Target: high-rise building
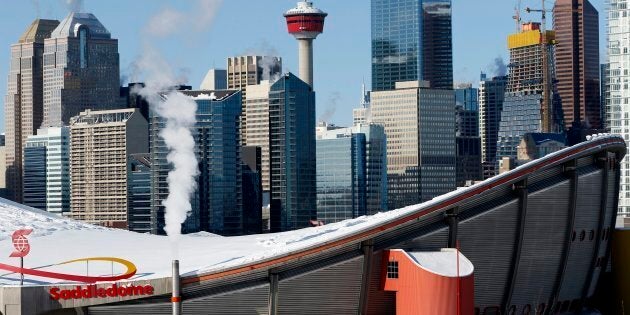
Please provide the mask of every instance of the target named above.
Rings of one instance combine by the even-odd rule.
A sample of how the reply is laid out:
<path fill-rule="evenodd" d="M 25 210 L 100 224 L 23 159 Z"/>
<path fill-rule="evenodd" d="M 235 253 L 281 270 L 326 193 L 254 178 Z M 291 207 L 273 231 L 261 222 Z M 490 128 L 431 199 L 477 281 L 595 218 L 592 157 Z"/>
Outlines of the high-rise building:
<path fill-rule="evenodd" d="M 630 6 L 630 0 L 610 0 L 608 7 L 607 31 L 608 67 L 606 89 L 605 93 L 606 99 L 607 126 L 612 133 L 623 135 L 626 143 L 630 143 L 630 103 L 630 27 L 630 15 L 628 10 Z M 630 177 L 628 173 L 630 169 L 630 157 L 626 156 L 621 163 L 621 180 L 619 204 L 619 217 L 630 216 Z"/>
<path fill-rule="evenodd" d="M 147 122 L 141 114 L 138 109 L 120 109 L 116 110 L 93 111 L 87 110 L 70 119 L 70 170 L 71 186 L 70 211 L 69 216 L 75 219 L 95 224 L 112 225 L 126 228 L 128 219 L 127 211 L 128 203 L 128 174 L 127 167 L 129 154 L 148 152 L 147 134 L 148 130 Z"/>
<path fill-rule="evenodd" d="M 228 57 L 227 62 L 227 88 L 233 90 L 241 90 L 242 94 L 243 114 L 247 111 L 248 86 L 254 86 L 259 84 L 264 80 L 272 82 L 276 80 L 282 73 L 282 61 L 280 57 L 268 56 L 247 55 L 245 56 Z M 242 145 L 248 145 L 246 136 L 248 124 L 246 119 L 246 115 L 242 115 L 240 128 Z"/>
<path fill-rule="evenodd" d="M 360 105 L 358 108 L 353 108 L 353 125 L 363 124 L 367 124 L 371 122 L 370 107 L 370 91 L 366 91 L 365 84 L 362 84 L 362 91 Z"/>
<path fill-rule="evenodd" d="M 600 114 L 599 49 L 599 16 L 597 11 L 588 0 L 556 0 L 553 10 L 553 26 L 557 43 L 555 49 L 557 90 L 562 103 L 564 118 L 565 129 L 573 128 L 586 129 L 598 129 L 602 127 Z"/>
<path fill-rule="evenodd" d="M 479 101 L 479 133 L 481 140 L 481 160 L 483 171 L 483 179 L 490 178 L 496 174 L 496 153 L 499 127 L 504 98 L 507 82 L 507 76 L 496 76 L 488 80 L 486 76 L 483 72 L 480 78 L 478 103 Z"/>
<path fill-rule="evenodd" d="M 44 67 L 43 91 L 44 95 L 44 120 L 42 126 L 47 127 L 56 127 L 68 124 L 72 117 L 87 109 L 98 110 L 116 109 L 124 107 L 120 94 L 120 83 L 118 42 L 93 14 L 71 12 L 59 25 L 44 42 L 44 53 L 43 57 Z"/>
<path fill-rule="evenodd" d="M 4 107 L 6 135 L 6 168 L 1 170 L 6 174 L 7 197 L 17 202 L 22 202 L 23 149 L 29 135 L 33 135 L 40 126 L 43 118 L 43 107 L 44 97 L 42 88 L 43 84 L 43 64 L 42 57 L 44 53 L 44 41 L 58 25 L 60 21 L 36 19 L 20 37 L 16 44 L 11 45 L 11 58 Z"/>
<path fill-rule="evenodd" d="M 373 122 L 384 126 L 387 138 L 388 209 L 395 209 L 429 200 L 435 197 L 455 189 L 456 171 L 454 94 L 452 90 L 429 89 L 428 81 L 396 82 L 396 90 L 371 92 L 371 105 Z"/>
<path fill-rule="evenodd" d="M 453 89 L 451 0 L 371 0 L 372 66 L 372 91 L 395 90 L 395 82 L 412 81 L 429 81 L 431 89 Z"/>
<path fill-rule="evenodd" d="M 6 161 L 6 153 L 5 138 L 5 134 L 0 134 L 0 143 L 3 145 L 0 145 L 0 198 L 7 198 L 6 173 L 7 168 Z"/>
<path fill-rule="evenodd" d="M 151 233 L 151 161 L 150 154 L 146 153 L 139 153 L 137 154 L 132 154 L 128 156 L 128 177 L 127 181 L 128 185 L 127 189 L 128 193 L 127 226 L 130 231 L 142 233 Z"/>
<path fill-rule="evenodd" d="M 23 204 L 42 210 L 46 209 L 46 141 L 34 141 L 30 139 L 26 141 L 26 146 L 24 149 L 24 158 L 23 191 Z"/>
<path fill-rule="evenodd" d="M 239 126 L 242 99 L 241 92 L 237 90 L 203 91 L 178 91 L 191 98 L 197 103 L 196 122 L 193 134 L 195 142 L 195 150 L 199 167 L 199 174 L 197 178 L 197 189 L 191 198 L 192 212 L 183 226 L 183 232 L 206 231 L 222 235 L 238 235 L 243 233 L 243 217 L 241 188 L 242 178 Z M 169 196 L 167 178 L 172 166 L 166 159 L 169 151 L 160 135 L 165 125 L 165 120 L 152 110 L 150 124 L 150 150 L 152 162 L 151 232 L 155 234 L 163 234 L 165 209 L 161 202 Z"/>
<path fill-rule="evenodd" d="M 609 69 L 608 63 L 602 63 L 600 66 L 600 115 L 601 119 L 602 129 L 609 133 L 610 133 L 610 126 L 606 123 L 608 123 L 607 118 L 608 116 L 607 111 L 606 100 L 609 99 L 607 86 Z"/>
<path fill-rule="evenodd" d="M 70 186 L 69 163 L 69 132 L 68 127 L 52 127 L 37 130 L 37 135 L 32 135 L 27 138 L 25 153 L 28 151 L 29 157 L 24 164 L 25 169 L 24 188 L 24 200 L 25 204 L 60 215 L 65 212 L 70 211 Z M 33 200 L 37 200 L 38 206 L 34 206 Z M 43 172 L 38 171 L 43 166 Z M 41 189 L 43 186 L 43 194 Z M 42 178 L 39 177 L 43 174 Z"/>
<path fill-rule="evenodd" d="M 313 88 L 313 41 L 317 36 L 323 32 L 324 23 L 327 13 L 313 6 L 312 1 L 301 1 L 297 3 L 297 7 L 291 9 L 284 13 L 286 20 L 288 32 L 295 37 L 298 42 L 299 48 L 299 77 Z"/>
<path fill-rule="evenodd" d="M 387 193 L 386 140 L 383 126 L 372 124 L 364 124 L 346 128 L 332 129 L 320 132 L 316 141 L 317 155 L 317 219 L 326 223 L 330 223 L 365 215 L 369 215 L 387 210 Z"/>
<path fill-rule="evenodd" d="M 270 170 L 269 147 L 269 101 L 270 81 L 264 80 L 257 85 L 251 85 L 247 87 L 249 92 L 243 114 L 245 120 L 247 121 L 248 127 L 246 131 L 240 131 L 245 138 L 241 140 L 249 146 L 257 146 L 261 148 L 261 163 L 263 191 L 270 192 Z"/>
<path fill-rule="evenodd" d="M 316 163 L 315 140 L 315 93 L 310 85 L 301 80 L 290 72 L 281 76 L 276 82 L 271 85 L 269 95 L 269 121 L 271 200 L 271 231 L 278 231 L 292 230 L 309 226 L 310 220 L 316 219 Z"/>
<path fill-rule="evenodd" d="M 542 32 L 540 23 L 526 23 L 521 26 L 521 32 L 508 36 L 508 47 L 510 51 L 510 71 L 501 114 L 497 146 L 497 161 L 504 157 L 516 158 L 517 153 L 516 149 L 523 135 L 529 132 L 538 132 L 549 133 L 562 131 L 564 126 L 561 106 L 555 87 L 555 75 L 553 58 L 554 44 L 554 31 Z"/>
<path fill-rule="evenodd" d="M 209 69 L 200 86 L 200 90 L 223 90 L 227 89 L 227 70 L 223 69 L 217 69 L 211 68 L 213 69 Z"/>

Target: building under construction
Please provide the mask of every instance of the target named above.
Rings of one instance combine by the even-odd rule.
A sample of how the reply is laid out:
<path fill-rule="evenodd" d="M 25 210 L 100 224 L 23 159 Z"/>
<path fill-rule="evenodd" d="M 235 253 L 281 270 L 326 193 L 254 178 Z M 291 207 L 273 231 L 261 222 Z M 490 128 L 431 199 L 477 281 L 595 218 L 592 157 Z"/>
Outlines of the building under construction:
<path fill-rule="evenodd" d="M 562 111 L 555 87 L 554 53 L 555 39 L 555 32 L 541 29 L 541 23 L 525 23 L 520 26 L 519 32 L 508 36 L 508 46 L 510 53 L 509 76 L 501 118 L 497 148 L 497 161 L 504 157 L 516 157 L 516 148 L 521 137 L 528 132 L 558 132 L 562 130 Z"/>

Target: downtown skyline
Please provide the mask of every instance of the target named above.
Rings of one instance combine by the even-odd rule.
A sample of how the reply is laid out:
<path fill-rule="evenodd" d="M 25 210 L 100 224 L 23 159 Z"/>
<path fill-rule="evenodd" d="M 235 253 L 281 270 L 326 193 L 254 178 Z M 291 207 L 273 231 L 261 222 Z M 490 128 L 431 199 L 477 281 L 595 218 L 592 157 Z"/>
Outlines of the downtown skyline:
<path fill-rule="evenodd" d="M 178 3 L 174 1 L 140 1 L 110 6 L 97 1 L 85 0 L 82 11 L 96 14 L 119 41 L 121 82 L 142 81 L 146 78 L 137 74 L 135 79 L 133 65 L 138 59 L 146 41 L 158 50 L 186 83 L 198 89 L 209 67 L 226 68 L 226 57 L 242 54 L 269 54 L 283 57 L 283 72 L 297 72 L 297 43 L 287 32 L 282 14 L 286 8 L 296 4 L 294 0 L 252 2 L 244 0 L 219 1 L 207 0 L 211 3 L 221 2 L 220 6 L 205 6 L 217 9 L 214 17 L 208 16 L 199 23 L 191 23 L 169 30 L 147 31 L 147 26 L 152 18 L 160 14 L 192 14 L 197 2 Z M 352 1 L 363 4 L 351 6 L 338 1 L 322 0 L 318 4 L 329 12 L 324 33 L 315 44 L 314 74 L 318 93 L 316 118 L 340 125 L 352 125 L 352 108 L 359 104 L 361 83 L 371 86 L 370 43 L 370 3 L 366 1 Z M 453 68 L 454 82 L 478 84 L 480 70 L 492 75 L 496 70 L 494 62 L 498 56 L 507 64 L 508 52 L 505 42 L 507 35 L 514 32 L 515 25 L 512 17 L 516 1 L 490 0 L 481 5 L 467 1 L 455 0 L 453 4 Z M 37 17 L 62 20 L 69 11 L 64 1 L 21 1 L 12 5 L 15 9 L 1 13 L 8 31 L 0 35 L 0 42 L 7 44 L 15 42 L 25 27 Z M 595 0 L 591 2 L 600 13 L 600 59 L 605 61 L 605 19 L 604 0 Z M 529 6 L 535 8 L 540 6 L 539 0 L 522 0 L 522 10 Z M 539 14 L 527 14 L 522 12 L 523 21 L 541 19 Z M 0 77 L 0 93 L 6 94 L 6 75 Z M 9 49 L 0 50 L 0 60 L 8 60 Z M 0 72 L 8 74 L 8 62 L 0 63 Z M 234 11 L 245 18 L 237 20 L 230 18 Z M 0 121 L 0 132 L 5 132 L 4 117 Z M 548 8 L 552 7 L 553 1 L 545 1 Z M 547 22 L 549 30 L 552 26 L 550 17 Z M 111 8 L 125 8 L 124 12 Z M 362 28 L 366 32 L 356 32 Z"/>

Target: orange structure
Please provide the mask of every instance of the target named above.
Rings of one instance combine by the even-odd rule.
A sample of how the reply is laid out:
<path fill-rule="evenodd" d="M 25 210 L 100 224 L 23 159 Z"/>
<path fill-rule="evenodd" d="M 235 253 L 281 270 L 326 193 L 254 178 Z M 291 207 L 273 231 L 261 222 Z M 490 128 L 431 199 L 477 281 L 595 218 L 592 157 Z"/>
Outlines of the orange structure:
<path fill-rule="evenodd" d="M 448 248 L 437 252 L 408 252 L 398 249 L 384 251 L 383 259 L 382 282 L 384 291 L 396 291 L 396 314 L 401 315 L 411 314 L 418 315 L 432 315 L 436 314 L 449 315 L 474 315 L 474 285 L 473 264 L 462 254 L 455 249 Z"/>

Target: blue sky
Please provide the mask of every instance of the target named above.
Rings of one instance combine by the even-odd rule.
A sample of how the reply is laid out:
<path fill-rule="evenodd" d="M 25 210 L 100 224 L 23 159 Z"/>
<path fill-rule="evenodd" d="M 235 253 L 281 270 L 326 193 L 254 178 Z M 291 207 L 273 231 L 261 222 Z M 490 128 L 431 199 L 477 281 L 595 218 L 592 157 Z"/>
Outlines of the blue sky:
<path fill-rule="evenodd" d="M 214 15 L 201 13 L 195 1 L 155 0 L 84 0 L 83 11 L 94 13 L 119 42 L 121 75 L 127 77 L 138 76 L 131 65 L 142 55 L 145 40 L 158 49 L 174 69 L 196 89 L 209 67 L 225 68 L 226 57 L 245 53 L 276 54 L 283 58 L 284 71 L 297 71 L 297 42 L 287 33 L 282 13 L 296 4 L 297 0 L 223 0 Z M 316 0 L 315 5 L 329 13 L 324 32 L 315 42 L 315 89 L 317 93 L 317 117 L 341 125 L 351 124 L 352 108 L 358 105 L 362 80 L 370 87 L 370 0 Z M 516 28 L 512 17 L 516 0 L 453 0 L 454 77 L 456 82 L 477 82 L 480 71 L 492 72 L 494 59 L 501 56 L 506 62 L 509 56 L 504 38 Z M 0 94 L 5 96 L 9 59 L 9 49 L 35 17 L 63 20 L 68 11 L 67 0 L 36 0 L 26 1 L 12 0 L 5 3 L 0 13 L 4 31 L 0 33 Z M 176 17 L 186 16 L 190 18 L 172 20 L 172 32 L 166 36 L 147 36 L 147 26 L 153 17 L 166 11 L 176 13 Z M 600 49 L 604 53 L 605 27 L 604 0 L 590 0 L 600 12 Z M 540 0 L 522 0 L 522 7 L 540 7 Z M 523 14 L 523 20 L 540 20 L 540 14 Z M 2 113 L 0 130 L 4 131 L 4 118 Z M 545 1 L 549 9 L 554 1 Z M 551 28 L 551 13 L 547 25 Z"/>

